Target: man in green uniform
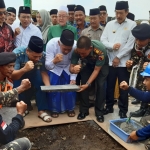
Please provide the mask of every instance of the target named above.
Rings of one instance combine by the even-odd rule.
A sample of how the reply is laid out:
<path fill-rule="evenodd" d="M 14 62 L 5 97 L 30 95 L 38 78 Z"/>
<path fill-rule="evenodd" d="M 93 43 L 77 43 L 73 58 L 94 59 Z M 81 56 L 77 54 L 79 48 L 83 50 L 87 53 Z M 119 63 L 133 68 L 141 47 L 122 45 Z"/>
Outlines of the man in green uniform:
<path fill-rule="evenodd" d="M 100 41 L 100 38 L 102 34 L 102 28 L 99 23 L 100 21 L 100 12 L 98 8 L 94 8 L 96 9 L 90 9 L 89 17 L 90 21 L 90 25 L 89 27 L 84 29 L 81 33 L 81 37 L 82 36 L 84 35 L 88 37 L 92 40 L 96 40 Z"/>
<path fill-rule="evenodd" d="M 82 36 L 78 39 L 77 44 L 77 48 L 72 55 L 71 63 L 70 68 L 70 72 L 74 74 L 78 74 L 80 71 L 81 79 L 81 84 L 79 93 L 80 102 L 80 106 L 79 110 L 80 112 L 77 118 L 77 119 L 81 120 L 85 118 L 89 113 L 89 99 L 88 101 L 89 93 L 89 88 L 92 83 L 95 79 L 97 87 L 95 105 L 95 113 L 97 121 L 102 122 L 104 121 L 103 112 L 105 102 L 104 97 L 104 84 L 106 80 L 106 78 L 108 74 L 108 60 L 107 53 L 105 47 L 101 42 L 94 40 L 91 41 L 88 37 L 84 36 Z"/>
<path fill-rule="evenodd" d="M 74 34 L 74 39 L 77 40 L 77 32 L 75 28 L 76 27 L 70 26 L 72 25 L 67 25 L 68 17 L 68 8 L 65 6 L 61 6 L 58 11 L 57 15 L 58 19 L 58 25 L 52 26 L 49 28 L 48 35 L 48 41 L 52 39 L 52 38 L 59 37 L 60 37 L 62 32 L 64 29 L 68 29 L 72 31 Z"/>

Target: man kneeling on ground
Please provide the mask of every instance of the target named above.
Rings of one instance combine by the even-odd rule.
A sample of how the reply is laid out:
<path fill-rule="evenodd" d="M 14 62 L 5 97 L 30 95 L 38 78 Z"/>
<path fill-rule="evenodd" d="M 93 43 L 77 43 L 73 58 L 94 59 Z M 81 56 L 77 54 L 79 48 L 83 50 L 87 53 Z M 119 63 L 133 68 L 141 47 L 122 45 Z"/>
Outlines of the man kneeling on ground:
<path fill-rule="evenodd" d="M 30 101 L 33 97 L 35 92 L 35 98 L 38 110 L 38 117 L 42 119 L 42 120 L 46 122 L 50 122 L 52 121 L 51 116 L 48 115 L 45 110 L 48 110 L 48 105 L 46 97 L 46 92 L 41 91 L 41 87 L 39 87 L 43 85 L 48 86 L 50 85 L 49 77 L 47 73 L 47 71 L 45 67 L 45 55 L 43 52 L 43 40 L 36 36 L 32 36 L 30 39 L 28 46 L 29 47 L 20 47 L 16 48 L 13 52 L 16 54 L 17 58 L 15 64 L 15 69 L 12 75 L 12 79 L 15 80 L 14 83 L 14 87 L 20 85 L 21 80 L 27 78 L 29 79 L 31 83 L 31 87 L 30 90 L 28 90 L 20 94 L 19 95 L 19 100 L 23 100 L 27 105 L 27 110 L 25 111 L 25 115 L 27 115 L 33 108 L 31 105 L 31 101 Z"/>
<path fill-rule="evenodd" d="M 30 141 L 26 138 L 16 139 L 18 140 L 12 141 L 14 140 L 19 129 L 21 129 L 24 125 L 23 114 L 26 109 L 27 105 L 22 101 L 21 102 L 17 102 L 17 100 L 18 94 L 30 88 L 31 86 L 30 81 L 27 79 L 22 80 L 21 84 L 17 87 L 13 89 L 13 85 L 11 80 L 10 80 L 12 73 L 14 70 L 14 66 L 16 58 L 16 56 L 14 53 L 10 52 L 3 52 L 1 53 L 0 54 L 0 104 L 2 109 L 2 106 L 10 106 L 12 102 L 16 101 L 17 103 L 16 106 L 17 111 L 17 115 L 13 118 L 12 117 L 12 122 L 8 125 L 4 122 L 1 115 L 0 116 L 0 143 L 2 144 L 7 144 L 1 147 L 0 148 L 1 149 L 8 150 L 6 149 L 25 150 L 29 150 L 31 147 Z"/>
<path fill-rule="evenodd" d="M 134 88 L 130 87 L 129 86 L 125 81 L 124 81 L 120 83 L 120 88 L 124 90 L 128 90 L 130 95 L 134 97 L 135 98 L 139 99 L 143 102 L 150 102 L 150 92 L 146 92 L 138 90 Z M 133 131 L 130 135 L 129 140 L 134 141 L 134 140 L 138 140 L 140 138 L 150 138 L 150 125 L 149 125 L 145 127 L 136 131 Z M 143 83 L 146 87 L 147 91 L 150 91 L 150 64 L 148 64 L 145 70 L 143 70 L 145 71 L 140 74 L 143 76 L 144 76 L 144 80 Z"/>

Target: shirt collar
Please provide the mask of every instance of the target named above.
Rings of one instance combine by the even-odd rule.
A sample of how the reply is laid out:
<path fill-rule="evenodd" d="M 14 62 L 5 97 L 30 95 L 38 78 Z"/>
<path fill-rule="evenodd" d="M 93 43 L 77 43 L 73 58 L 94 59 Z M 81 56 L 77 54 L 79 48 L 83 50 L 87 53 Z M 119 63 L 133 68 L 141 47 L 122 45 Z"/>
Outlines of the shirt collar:
<path fill-rule="evenodd" d="M 93 30 L 90 25 L 88 28 L 88 31 Z M 100 25 L 98 29 L 96 31 L 100 29 L 101 30 L 102 30 L 102 26 Z"/>
<path fill-rule="evenodd" d="M 25 28 L 31 28 L 33 24 L 31 23 Z M 21 28 L 22 26 L 20 21 L 20 23 Z"/>
<path fill-rule="evenodd" d="M 124 21 L 124 22 L 121 23 L 128 22 L 128 18 L 127 17 Z M 115 22 L 119 24 L 116 18 L 115 21 Z"/>

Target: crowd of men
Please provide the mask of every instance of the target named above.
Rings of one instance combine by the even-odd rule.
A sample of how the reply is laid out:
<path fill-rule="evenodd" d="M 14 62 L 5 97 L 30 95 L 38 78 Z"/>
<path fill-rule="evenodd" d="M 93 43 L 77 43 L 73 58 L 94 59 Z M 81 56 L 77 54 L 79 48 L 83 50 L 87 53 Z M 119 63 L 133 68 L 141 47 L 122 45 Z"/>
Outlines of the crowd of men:
<path fill-rule="evenodd" d="M 150 113 L 149 104 L 150 101 L 149 96 L 150 84 L 150 25 L 145 22 L 138 26 L 134 20 L 134 14 L 130 13 L 128 1 L 117 1 L 115 8 L 115 19 L 107 22 L 108 15 L 106 6 L 102 5 L 98 7 L 89 10 L 89 22 L 86 22 L 85 8 L 80 5 L 73 5 L 61 6 L 57 9 L 53 9 L 49 12 L 43 9 L 39 10 L 36 15 L 36 19 L 32 19 L 30 6 L 19 6 L 18 19 L 20 20 L 16 22 L 16 9 L 13 7 L 6 8 L 4 0 L 0 0 L 0 91 L 0 104 L 1 110 L 3 106 L 16 107 L 17 111 L 17 115 L 12 119 L 12 123 L 8 125 L 4 122 L 0 114 L 0 143 L 5 144 L 1 149 L 7 149 L 12 148 L 16 150 L 26 150 L 31 148 L 30 142 L 27 138 L 15 139 L 17 133 L 24 125 L 24 117 L 30 113 L 33 109 L 31 100 L 34 96 L 38 110 L 37 115 L 42 121 L 49 123 L 55 118 L 59 117 L 59 113 L 65 113 L 70 117 L 75 117 L 75 107 L 76 101 L 79 101 L 79 113 L 76 119 L 83 120 L 89 113 L 89 109 L 90 105 L 89 100 L 91 95 L 95 97 L 94 100 L 95 116 L 98 122 L 104 123 L 104 115 L 114 112 L 114 96 L 116 81 L 118 80 L 120 86 L 119 91 L 118 105 L 119 109 L 118 115 L 122 118 L 127 118 L 128 106 L 128 94 L 136 98 L 136 101 L 142 101 L 140 109 L 135 112 L 131 112 L 132 116 L 137 117 L 142 117 L 141 122 L 145 127 L 137 131 L 133 131 L 130 135 L 130 140 L 137 140 L 142 137 L 150 138 L 150 126 L 148 121 Z M 79 86 L 80 90 L 76 92 L 54 92 L 48 93 L 41 91 L 40 86 L 62 85 L 75 84 Z M 137 82 L 135 88 L 128 86 L 131 70 L 137 64 Z"/>

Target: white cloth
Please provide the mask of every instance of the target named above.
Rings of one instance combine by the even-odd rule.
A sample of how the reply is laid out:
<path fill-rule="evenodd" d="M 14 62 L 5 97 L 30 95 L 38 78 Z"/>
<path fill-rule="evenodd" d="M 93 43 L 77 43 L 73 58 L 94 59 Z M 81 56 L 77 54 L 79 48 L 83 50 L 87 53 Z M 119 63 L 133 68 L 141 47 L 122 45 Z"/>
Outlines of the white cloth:
<path fill-rule="evenodd" d="M 118 67 L 126 67 L 126 61 L 130 59 L 131 54 L 131 50 L 132 50 L 134 45 L 135 39 L 132 34 L 131 31 L 136 25 L 136 22 L 135 22 L 131 20 L 126 18 L 124 22 L 121 24 L 118 23 L 117 20 L 115 20 L 108 22 L 103 32 L 100 41 L 105 45 L 107 49 L 107 53 L 109 58 L 109 66 L 112 66 L 112 62 L 115 57 L 118 57 L 120 59 L 120 63 Z M 121 47 L 117 50 L 113 50 L 113 45 L 117 43 L 120 43 L 121 45 Z"/>
<path fill-rule="evenodd" d="M 56 54 L 60 53 L 62 54 L 60 47 L 58 43 L 58 42 L 60 39 L 60 37 L 57 37 L 52 39 L 47 43 L 46 50 L 46 58 L 45 65 L 47 70 L 51 71 L 57 75 L 60 76 L 62 74 L 63 70 L 69 75 L 70 75 L 70 80 L 75 80 L 76 78 L 76 74 L 72 74 L 69 72 L 69 68 L 71 61 L 71 57 L 74 50 L 76 46 L 76 41 L 74 41 L 74 44 L 72 48 L 71 53 L 70 51 L 67 55 L 63 55 L 63 61 L 60 62 L 56 64 L 53 63 L 53 59 L 55 58 Z"/>
<path fill-rule="evenodd" d="M 28 27 L 24 29 L 20 24 L 20 22 L 15 22 L 12 26 L 13 31 L 15 31 L 15 29 L 19 27 L 21 32 L 20 33 L 20 34 L 16 36 L 14 43 L 16 47 L 20 47 L 24 46 L 22 47 L 27 47 L 31 36 L 36 36 L 42 39 L 42 35 L 41 32 L 38 27 L 37 27 L 31 23 L 30 23 Z"/>
<path fill-rule="evenodd" d="M 58 10 L 59 11 L 64 11 L 68 13 L 68 8 L 65 6 L 60 6 Z"/>

